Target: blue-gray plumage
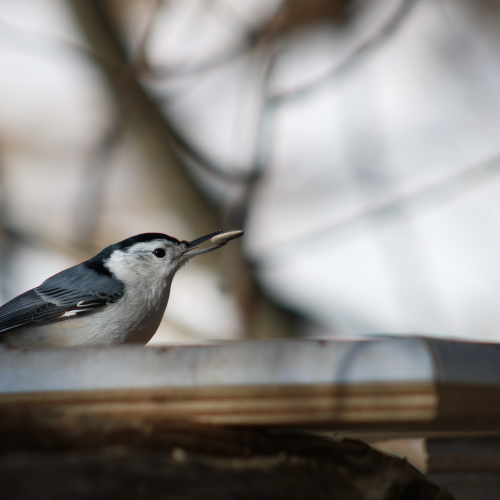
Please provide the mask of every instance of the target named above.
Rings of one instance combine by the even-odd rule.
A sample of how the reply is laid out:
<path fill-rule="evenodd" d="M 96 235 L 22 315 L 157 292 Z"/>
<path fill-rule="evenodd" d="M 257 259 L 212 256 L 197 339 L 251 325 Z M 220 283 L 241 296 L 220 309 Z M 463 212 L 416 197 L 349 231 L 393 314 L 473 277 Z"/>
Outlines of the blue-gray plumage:
<path fill-rule="evenodd" d="M 219 248 L 231 240 L 242 235 L 241 231 L 226 233 L 219 231 L 190 242 L 182 241 L 161 233 L 146 233 L 137 235 L 107 247 L 91 259 L 52 276 L 39 286 L 20 295 L 0 307 L 0 342 L 15 347 L 41 347 L 110 344 L 129 342 L 147 343 L 157 330 L 167 304 L 172 280 L 177 270 L 194 256 Z M 199 244 L 213 237 L 214 246 L 201 250 L 193 251 Z"/>

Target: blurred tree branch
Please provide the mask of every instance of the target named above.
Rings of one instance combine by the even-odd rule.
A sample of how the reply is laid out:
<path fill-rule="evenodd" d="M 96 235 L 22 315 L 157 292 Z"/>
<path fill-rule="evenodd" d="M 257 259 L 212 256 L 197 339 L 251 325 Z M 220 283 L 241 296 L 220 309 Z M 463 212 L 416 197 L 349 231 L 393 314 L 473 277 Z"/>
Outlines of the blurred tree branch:
<path fill-rule="evenodd" d="M 397 195 L 354 211 L 348 215 L 302 233 L 296 237 L 280 243 L 263 251 L 263 257 L 255 262 L 256 267 L 266 267 L 278 264 L 290 259 L 297 253 L 302 255 L 308 245 L 314 247 L 324 238 L 332 237 L 367 223 L 381 223 L 399 214 L 406 209 L 420 209 L 424 206 L 433 206 L 444 203 L 453 197 L 460 196 L 495 177 L 500 176 L 500 156 L 497 155 L 487 159 L 486 161 L 471 165 L 437 178 L 417 188 L 413 188 Z"/>
<path fill-rule="evenodd" d="M 317 90 L 322 85 L 343 74 L 387 40 L 401 25 L 403 21 L 407 18 L 412 8 L 419 0 L 400 0 L 400 2 L 386 21 L 373 35 L 354 48 L 351 53 L 346 56 L 343 61 L 328 69 L 321 75 L 308 82 L 297 87 L 277 92 L 270 97 L 270 101 L 276 105 L 294 98 L 302 97 L 309 92 Z"/>
<path fill-rule="evenodd" d="M 204 60 L 193 63 L 184 63 L 165 68 L 161 67 L 151 68 L 151 76 L 161 79 L 166 78 L 170 79 L 195 75 L 212 70 L 237 58 L 259 47 L 269 46 L 281 36 L 319 22 L 331 22 L 339 24 L 347 21 L 351 15 L 353 0 L 288 0 L 283 2 L 274 14 L 264 23 L 258 26 L 247 25 L 243 29 L 245 33 L 240 43 L 232 46 Z M 227 8 L 231 7 L 226 2 L 222 2 Z"/>
<path fill-rule="evenodd" d="M 135 135 L 139 137 L 143 152 L 157 168 L 158 180 L 162 180 L 166 199 L 173 209 L 180 212 L 197 234 L 220 225 L 220 219 L 215 209 L 200 196 L 196 188 L 173 155 L 171 144 L 173 134 L 171 128 L 154 102 L 139 84 L 133 70 L 127 62 L 128 58 L 116 28 L 104 3 L 97 1 L 73 0 L 71 4 L 84 31 L 94 51 L 105 59 L 113 61 L 114 65 L 98 64 L 111 88 L 118 120 L 124 120 Z M 163 174 L 168 168 L 168 176 Z M 184 145 L 189 148 L 185 140 Z"/>

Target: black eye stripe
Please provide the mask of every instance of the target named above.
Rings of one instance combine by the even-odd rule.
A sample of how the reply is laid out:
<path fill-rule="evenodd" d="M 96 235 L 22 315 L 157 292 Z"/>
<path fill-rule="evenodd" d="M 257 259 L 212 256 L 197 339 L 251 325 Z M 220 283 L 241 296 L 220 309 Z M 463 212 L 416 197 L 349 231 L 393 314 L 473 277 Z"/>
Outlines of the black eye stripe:
<path fill-rule="evenodd" d="M 162 248 L 158 248 L 154 250 L 153 253 L 156 257 L 161 258 L 165 257 L 166 253 L 164 249 Z"/>

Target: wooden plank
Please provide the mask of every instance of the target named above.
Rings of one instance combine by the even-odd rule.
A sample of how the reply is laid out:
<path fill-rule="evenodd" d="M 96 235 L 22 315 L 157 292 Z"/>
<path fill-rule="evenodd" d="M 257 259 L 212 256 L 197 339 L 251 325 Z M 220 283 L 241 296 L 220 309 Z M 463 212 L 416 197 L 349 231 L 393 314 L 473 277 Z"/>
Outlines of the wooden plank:
<path fill-rule="evenodd" d="M 454 360 L 463 361 L 467 356 L 468 348 L 466 344 L 422 339 L 391 339 L 369 342 L 300 342 L 288 341 L 226 344 L 221 346 L 187 347 L 148 349 L 132 346 L 34 351 L 0 351 L 0 411 L 39 411 L 63 413 L 67 415 L 104 415 L 117 419 L 183 420 L 221 425 L 289 426 L 337 431 L 348 431 L 355 428 L 360 432 L 412 432 L 416 435 L 430 435 L 437 432 L 500 432 L 500 384 L 496 384 L 495 364 L 500 353 L 498 346 L 473 345 L 471 357 L 462 372 L 452 365 Z M 467 375 L 485 352 L 488 360 L 480 372 Z M 455 382 L 468 377 L 475 383 Z M 427 343 L 437 352 L 435 360 Z"/>
<path fill-rule="evenodd" d="M 104 414 L 123 418 L 132 417 L 187 420 L 196 422 L 229 425 L 303 425 L 323 423 L 403 422 L 431 421 L 436 418 L 438 402 L 436 390 L 433 384 L 354 384 L 335 386 L 328 385 L 287 387 L 265 386 L 183 388 L 170 388 L 150 390 L 112 391 L 96 391 L 80 393 L 36 393 L 4 394 L 0 396 L 0 408 L 12 406 L 32 408 L 40 407 L 58 409 L 68 414 Z"/>
<path fill-rule="evenodd" d="M 396 395 L 409 395 L 427 393 L 430 388 L 435 389 L 434 384 L 425 382 L 398 382 L 394 383 L 348 383 L 281 385 L 239 385 L 176 387 L 111 389 L 76 391 L 54 391 L 32 392 L 0 393 L 0 403 L 21 403 L 25 402 L 30 404 L 61 403 L 75 403 L 89 401 L 130 401 L 176 399 L 177 400 L 199 398 L 222 399 L 269 398 L 284 397 L 291 398 L 359 396 L 372 396 L 377 397 L 385 394 Z"/>

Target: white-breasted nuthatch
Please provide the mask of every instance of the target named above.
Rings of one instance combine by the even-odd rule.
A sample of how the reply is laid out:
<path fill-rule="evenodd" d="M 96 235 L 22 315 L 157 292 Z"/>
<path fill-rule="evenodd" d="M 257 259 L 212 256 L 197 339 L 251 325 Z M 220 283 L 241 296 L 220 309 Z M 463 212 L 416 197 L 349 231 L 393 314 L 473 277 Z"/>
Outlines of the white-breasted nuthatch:
<path fill-rule="evenodd" d="M 219 231 L 191 241 L 182 241 L 162 233 L 145 233 L 134 236 L 107 247 L 93 258 L 50 277 L 39 286 L 20 295 L 0 307 L 0 342 L 13 347 L 51 347 L 130 343 L 146 344 L 156 332 L 162 319 L 168 300 L 172 281 L 176 272 L 193 257 L 222 247 L 229 241 L 242 235 L 243 231 Z M 210 239 L 214 245 L 205 249 L 195 250 L 197 246 Z"/>

